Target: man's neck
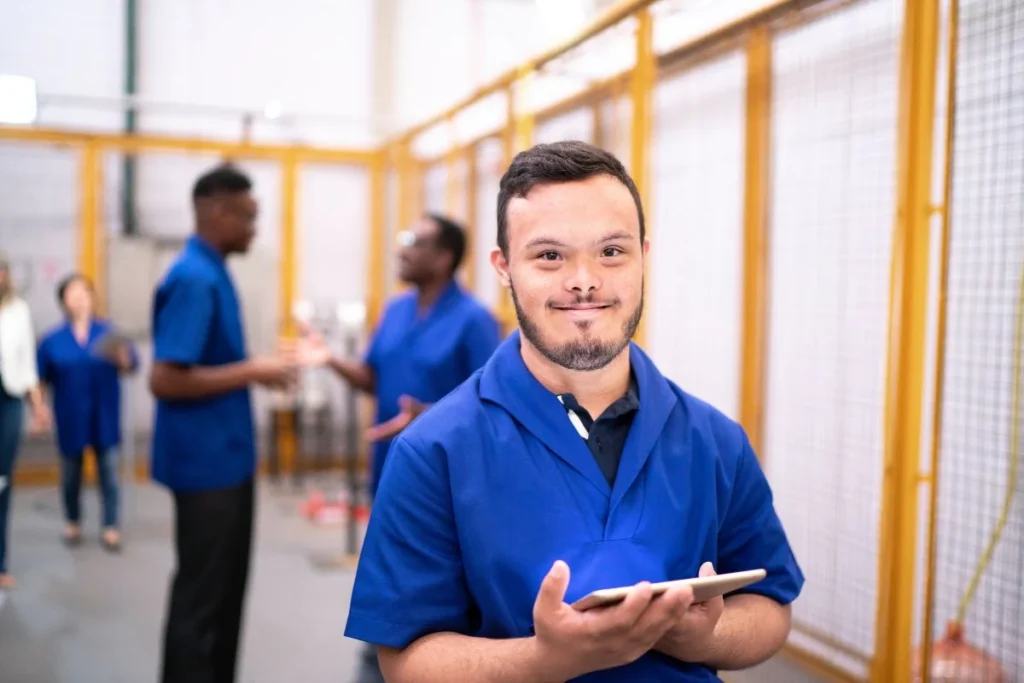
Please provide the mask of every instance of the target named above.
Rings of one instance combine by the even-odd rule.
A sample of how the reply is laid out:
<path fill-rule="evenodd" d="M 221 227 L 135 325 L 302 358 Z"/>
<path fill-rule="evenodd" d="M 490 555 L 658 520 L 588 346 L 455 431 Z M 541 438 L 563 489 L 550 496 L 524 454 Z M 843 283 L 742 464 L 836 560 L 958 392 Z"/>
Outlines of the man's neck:
<path fill-rule="evenodd" d="M 211 235 L 211 231 L 199 225 L 196 230 L 196 235 L 199 239 L 223 258 L 227 258 L 227 252 L 219 242 Z"/>
<path fill-rule="evenodd" d="M 417 296 L 418 307 L 421 312 L 431 307 L 437 301 L 441 294 L 447 287 L 451 281 L 449 280 L 438 280 L 417 285 L 418 298 Z"/>
<path fill-rule="evenodd" d="M 628 346 L 606 366 L 600 369 L 591 371 L 576 371 L 567 369 L 550 361 L 524 337 L 521 340 L 521 354 L 528 369 L 543 386 L 553 393 L 558 394 L 571 393 L 579 404 L 596 420 L 610 405 L 627 393 L 630 379 L 630 359 Z"/>

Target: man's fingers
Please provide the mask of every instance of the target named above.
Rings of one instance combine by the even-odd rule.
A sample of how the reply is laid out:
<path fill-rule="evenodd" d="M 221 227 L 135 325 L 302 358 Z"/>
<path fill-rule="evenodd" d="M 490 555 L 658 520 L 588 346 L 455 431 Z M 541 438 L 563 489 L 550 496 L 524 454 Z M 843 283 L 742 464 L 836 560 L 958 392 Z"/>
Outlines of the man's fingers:
<path fill-rule="evenodd" d="M 717 575 L 715 571 L 711 562 L 705 562 L 700 567 L 698 576 L 701 577 L 713 576 Z"/>
<path fill-rule="evenodd" d="M 410 422 L 407 413 L 400 413 L 399 415 L 389 420 L 368 429 L 366 433 L 366 438 L 370 441 L 376 441 L 390 437 L 400 432 Z"/>
<path fill-rule="evenodd" d="M 564 603 L 564 597 L 569 583 L 570 571 L 568 565 L 559 559 L 553 565 L 543 580 L 539 589 L 536 601 L 536 608 L 542 612 L 550 612 L 559 609 Z"/>

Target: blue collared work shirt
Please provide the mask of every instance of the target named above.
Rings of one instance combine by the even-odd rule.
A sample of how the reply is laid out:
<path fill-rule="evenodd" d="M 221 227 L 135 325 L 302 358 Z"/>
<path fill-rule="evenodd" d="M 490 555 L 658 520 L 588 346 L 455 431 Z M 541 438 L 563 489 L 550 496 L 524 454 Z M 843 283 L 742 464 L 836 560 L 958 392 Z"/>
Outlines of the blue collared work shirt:
<path fill-rule="evenodd" d="M 387 647 L 403 648 L 426 634 L 447 631 L 485 638 L 527 637 L 533 634 L 532 609 L 542 580 L 557 559 L 566 561 L 572 572 L 566 598 L 570 603 L 597 589 L 694 577 L 704 561 L 712 561 L 718 573 L 764 568 L 768 577 L 744 590 L 787 604 L 799 595 L 804 579 L 773 506 L 770 488 L 741 426 L 669 382 L 637 346 L 630 346 L 630 358 L 639 393 L 639 407 L 627 438 L 613 485 L 609 483 L 556 397 L 528 371 L 521 357 L 517 332 L 504 343 L 480 372 L 425 414 L 396 439 L 386 465 L 361 554 L 345 635 Z M 716 671 L 653 652 L 628 665 L 583 676 L 584 681 L 716 681 Z"/>
<path fill-rule="evenodd" d="M 115 364 L 100 354 L 96 347 L 113 330 L 108 320 L 93 319 L 84 345 L 76 339 L 70 325 L 66 323 L 59 325 L 44 336 L 37 349 L 37 364 L 39 379 L 50 386 L 59 451 L 67 458 L 79 458 L 88 446 L 100 453 L 119 445 L 121 438 L 121 389 L 119 371 Z M 130 350 L 133 366 L 138 365 L 136 352 L 133 346 Z"/>
<path fill-rule="evenodd" d="M 391 419 L 399 413 L 399 398 L 404 394 L 426 403 L 435 403 L 457 387 L 485 363 L 500 343 L 500 331 L 497 321 L 488 310 L 453 281 L 441 294 L 436 302 L 421 315 L 418 311 L 417 292 L 411 292 L 399 295 L 388 305 L 364 359 L 374 372 L 378 423 Z M 374 443 L 370 491 L 375 493 L 391 441 L 387 440 Z"/>
<path fill-rule="evenodd" d="M 153 308 L 154 360 L 189 366 L 220 366 L 246 359 L 246 347 L 237 292 L 222 256 L 197 236 L 192 236 L 155 292 Z M 152 452 L 152 472 L 155 480 L 176 491 L 208 490 L 236 486 L 251 477 L 255 469 L 255 435 L 249 388 L 242 389 L 198 400 L 157 400 Z"/>

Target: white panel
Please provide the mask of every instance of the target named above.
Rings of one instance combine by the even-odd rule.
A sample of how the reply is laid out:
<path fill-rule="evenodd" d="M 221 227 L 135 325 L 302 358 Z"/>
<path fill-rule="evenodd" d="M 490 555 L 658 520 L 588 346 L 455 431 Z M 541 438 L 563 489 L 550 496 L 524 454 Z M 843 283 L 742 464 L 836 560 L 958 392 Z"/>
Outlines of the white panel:
<path fill-rule="evenodd" d="M 477 295 L 485 305 L 494 310 L 499 303 L 501 288 L 496 274 L 490 262 L 490 255 L 497 242 L 497 202 L 500 179 L 505 169 L 503 144 L 498 139 L 488 139 L 480 144 L 477 149 L 477 180 L 476 223 L 477 237 L 474 249 L 475 271 L 475 290 Z"/>
<path fill-rule="evenodd" d="M 369 231 L 369 173 L 362 169 L 319 165 L 302 166 L 299 187 L 299 297 L 327 307 L 345 301 L 363 301 L 367 292 Z"/>
<path fill-rule="evenodd" d="M 774 58 L 768 358 L 764 455 L 777 506 L 808 580 L 804 594 L 794 605 L 795 620 L 826 633 L 850 649 L 868 656 L 874 647 L 881 495 L 891 236 L 895 210 L 895 164 L 899 68 L 900 4 L 891 0 L 867 0 L 836 12 L 821 21 L 781 33 L 775 41 Z"/>
<path fill-rule="evenodd" d="M 446 204 L 448 169 L 444 161 L 440 161 L 429 167 L 423 174 L 425 208 L 427 212 L 445 214 Z"/>
<path fill-rule="evenodd" d="M 649 208 L 652 244 L 647 320 L 650 352 L 665 375 L 734 419 L 738 418 L 739 401 L 742 300 L 745 87 L 746 65 L 742 54 L 732 54 L 659 83 L 655 92 L 655 137 L 652 143 L 652 204 Z"/>
<path fill-rule="evenodd" d="M 578 140 L 590 142 L 593 140 L 593 111 L 589 106 L 584 108 L 574 110 L 539 124 L 535 131 L 535 142 L 539 143 L 554 142 L 564 140 Z"/>

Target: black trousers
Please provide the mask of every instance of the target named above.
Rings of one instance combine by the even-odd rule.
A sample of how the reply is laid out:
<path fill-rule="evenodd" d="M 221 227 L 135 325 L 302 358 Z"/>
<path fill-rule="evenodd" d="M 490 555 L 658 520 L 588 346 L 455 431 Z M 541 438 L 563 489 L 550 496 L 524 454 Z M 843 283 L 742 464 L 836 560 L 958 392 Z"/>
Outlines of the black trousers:
<path fill-rule="evenodd" d="M 250 560 L 254 511 L 254 483 L 250 479 L 239 486 L 227 489 L 175 494 L 177 570 L 171 581 L 165 626 L 162 683 L 231 683 L 235 680 L 236 664 Z"/>

